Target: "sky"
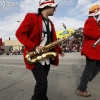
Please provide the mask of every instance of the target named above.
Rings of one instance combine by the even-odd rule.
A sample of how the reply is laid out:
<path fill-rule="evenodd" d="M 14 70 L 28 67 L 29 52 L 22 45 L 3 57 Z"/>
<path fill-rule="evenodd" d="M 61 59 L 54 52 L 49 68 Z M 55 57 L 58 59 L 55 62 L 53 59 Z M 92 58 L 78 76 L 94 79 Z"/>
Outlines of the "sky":
<path fill-rule="evenodd" d="M 37 13 L 37 12 L 39 5 L 39 0 L 0 0 L 0 38 L 4 41 L 9 39 L 9 37 L 12 39 L 16 39 L 15 35 L 16 31 L 23 20 L 26 14 L 29 13 Z M 67 29 L 71 28 L 78 29 L 80 27 L 84 27 L 84 24 L 88 16 L 88 12 L 90 7 L 95 4 L 99 4 L 100 6 L 100 0 L 55 0 L 56 3 L 58 3 L 58 7 L 57 7 L 55 12 L 53 16 L 48 18 L 50 18 L 53 21 L 55 28 L 56 31 L 63 30 L 64 30 L 64 26 L 63 28 L 62 23 L 64 23 L 66 25 Z"/>

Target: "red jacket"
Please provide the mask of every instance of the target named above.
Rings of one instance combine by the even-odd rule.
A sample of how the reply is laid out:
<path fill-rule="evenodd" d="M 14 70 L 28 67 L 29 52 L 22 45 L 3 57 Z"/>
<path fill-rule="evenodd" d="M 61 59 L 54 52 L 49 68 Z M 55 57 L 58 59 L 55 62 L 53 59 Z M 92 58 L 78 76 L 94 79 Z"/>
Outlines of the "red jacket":
<path fill-rule="evenodd" d="M 89 58 L 95 60 L 100 60 L 100 44 L 95 47 L 92 46 L 94 42 L 95 43 L 100 37 L 100 32 L 97 22 L 93 17 L 89 17 L 86 21 L 85 23 L 83 32 L 84 36 L 83 46 L 82 49 L 81 54 L 84 55 Z"/>
<path fill-rule="evenodd" d="M 43 16 L 39 15 L 33 13 L 30 13 L 26 14 L 26 15 L 23 21 L 16 32 L 16 36 L 19 41 L 25 46 L 24 51 L 24 61 L 27 69 L 31 69 L 30 70 L 34 68 L 34 64 L 28 64 L 26 61 L 25 57 L 28 51 L 29 52 L 33 50 L 34 50 L 35 47 L 39 45 L 42 37 L 42 17 Z M 55 49 L 54 47 L 55 51 L 56 53 L 57 51 L 57 55 L 55 59 L 53 64 L 56 65 L 58 65 L 59 61 L 58 54 L 61 50 L 61 49 L 58 45 Z M 52 38 L 53 42 L 57 40 L 56 35 L 56 34 L 53 23 L 50 21 L 51 23 L 52 28 L 53 36 Z"/>

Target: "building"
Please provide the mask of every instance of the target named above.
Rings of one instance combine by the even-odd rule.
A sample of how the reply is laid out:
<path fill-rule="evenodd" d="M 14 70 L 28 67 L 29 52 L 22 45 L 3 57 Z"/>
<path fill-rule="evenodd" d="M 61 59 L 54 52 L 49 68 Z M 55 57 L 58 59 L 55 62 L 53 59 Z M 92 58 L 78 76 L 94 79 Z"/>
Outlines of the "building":
<path fill-rule="evenodd" d="M 4 45 L 0 47 L 5 50 L 6 51 L 12 50 L 10 51 L 12 51 L 16 49 L 19 50 L 21 50 L 25 47 L 17 40 L 4 40 L 6 41 L 2 44 Z"/>

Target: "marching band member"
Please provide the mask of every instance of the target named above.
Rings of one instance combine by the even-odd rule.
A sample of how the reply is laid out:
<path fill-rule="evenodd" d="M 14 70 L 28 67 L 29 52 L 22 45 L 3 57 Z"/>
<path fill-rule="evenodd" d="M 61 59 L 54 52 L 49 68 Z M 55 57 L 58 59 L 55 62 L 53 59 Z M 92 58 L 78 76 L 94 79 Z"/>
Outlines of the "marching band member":
<path fill-rule="evenodd" d="M 83 55 L 85 55 L 86 59 L 86 65 L 83 72 L 80 82 L 80 83 L 76 91 L 76 94 L 86 97 L 91 96 L 91 93 L 87 92 L 87 86 L 88 82 L 93 80 L 96 75 L 100 72 L 100 45 L 98 45 L 95 47 L 92 46 L 92 44 L 100 38 L 100 32 L 97 21 L 98 18 L 100 13 L 100 9 L 99 5 L 93 5 L 89 10 L 89 16 L 85 23 L 83 32 L 84 38 L 83 45 L 81 53 Z"/>
<path fill-rule="evenodd" d="M 38 13 L 39 14 L 33 13 L 28 13 L 16 32 L 16 36 L 21 43 L 25 46 L 24 53 L 24 58 L 25 64 L 27 69 L 31 70 L 35 78 L 36 82 L 36 83 L 33 96 L 32 96 L 31 100 L 49 100 L 47 96 L 47 85 L 48 87 L 47 77 L 49 72 L 51 61 L 49 58 L 45 58 L 45 59 L 38 62 L 34 64 L 28 64 L 26 61 L 25 57 L 28 51 L 29 52 L 35 50 L 38 52 L 41 52 L 43 47 L 43 46 L 48 45 L 48 44 L 57 40 L 56 35 L 56 34 L 53 23 L 52 22 L 48 17 L 49 16 L 53 16 L 54 12 L 55 11 L 58 4 L 53 1 L 55 0 L 40 0 L 39 4 Z M 54 65 L 58 65 L 59 63 L 59 61 L 58 52 L 63 58 L 64 54 L 59 46 L 58 46 L 54 48 L 54 51 L 58 54 L 52 63 Z"/>

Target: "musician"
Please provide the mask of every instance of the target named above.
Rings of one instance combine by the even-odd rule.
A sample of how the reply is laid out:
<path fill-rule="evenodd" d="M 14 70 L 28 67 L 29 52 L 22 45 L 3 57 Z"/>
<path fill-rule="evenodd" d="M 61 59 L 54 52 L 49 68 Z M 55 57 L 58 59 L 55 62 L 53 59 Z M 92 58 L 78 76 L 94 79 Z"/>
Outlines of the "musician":
<path fill-rule="evenodd" d="M 84 38 L 83 45 L 81 53 L 83 55 L 85 55 L 86 59 L 86 65 L 83 72 L 80 82 L 80 83 L 77 90 L 76 89 L 76 94 L 86 97 L 91 96 L 91 93 L 87 92 L 87 86 L 88 82 L 93 80 L 96 75 L 100 72 L 100 45 L 98 45 L 95 47 L 93 47 L 93 43 L 97 41 L 100 37 L 100 32 L 97 21 L 98 18 L 100 13 L 100 9 L 99 5 L 93 5 L 89 10 L 89 16 L 85 23 L 83 32 Z"/>
<path fill-rule="evenodd" d="M 56 35 L 56 34 L 53 23 L 48 17 L 49 16 L 53 16 L 55 10 L 58 5 L 58 4 L 53 1 L 55 0 L 40 0 L 39 4 L 38 13 L 30 13 L 26 14 L 26 15 L 23 21 L 19 27 L 16 32 L 16 36 L 21 43 L 25 46 L 24 53 L 24 61 L 27 69 L 31 70 L 33 74 L 36 81 L 36 83 L 33 96 L 32 96 L 31 100 L 49 100 L 47 96 L 47 89 L 48 83 L 47 78 L 49 71 L 51 62 L 52 64 L 57 66 L 59 63 L 59 59 L 58 52 L 62 58 L 64 55 L 61 48 L 58 46 L 54 48 L 54 50 L 57 54 L 57 55 L 54 60 L 54 62 L 52 59 L 52 63 L 51 60 L 48 58 L 43 59 L 45 60 L 40 60 L 40 61 L 34 64 L 31 64 L 27 63 L 25 57 L 28 51 L 29 52 L 35 50 L 39 53 L 43 50 L 43 46 L 48 45 L 48 44 L 57 40 Z"/>

